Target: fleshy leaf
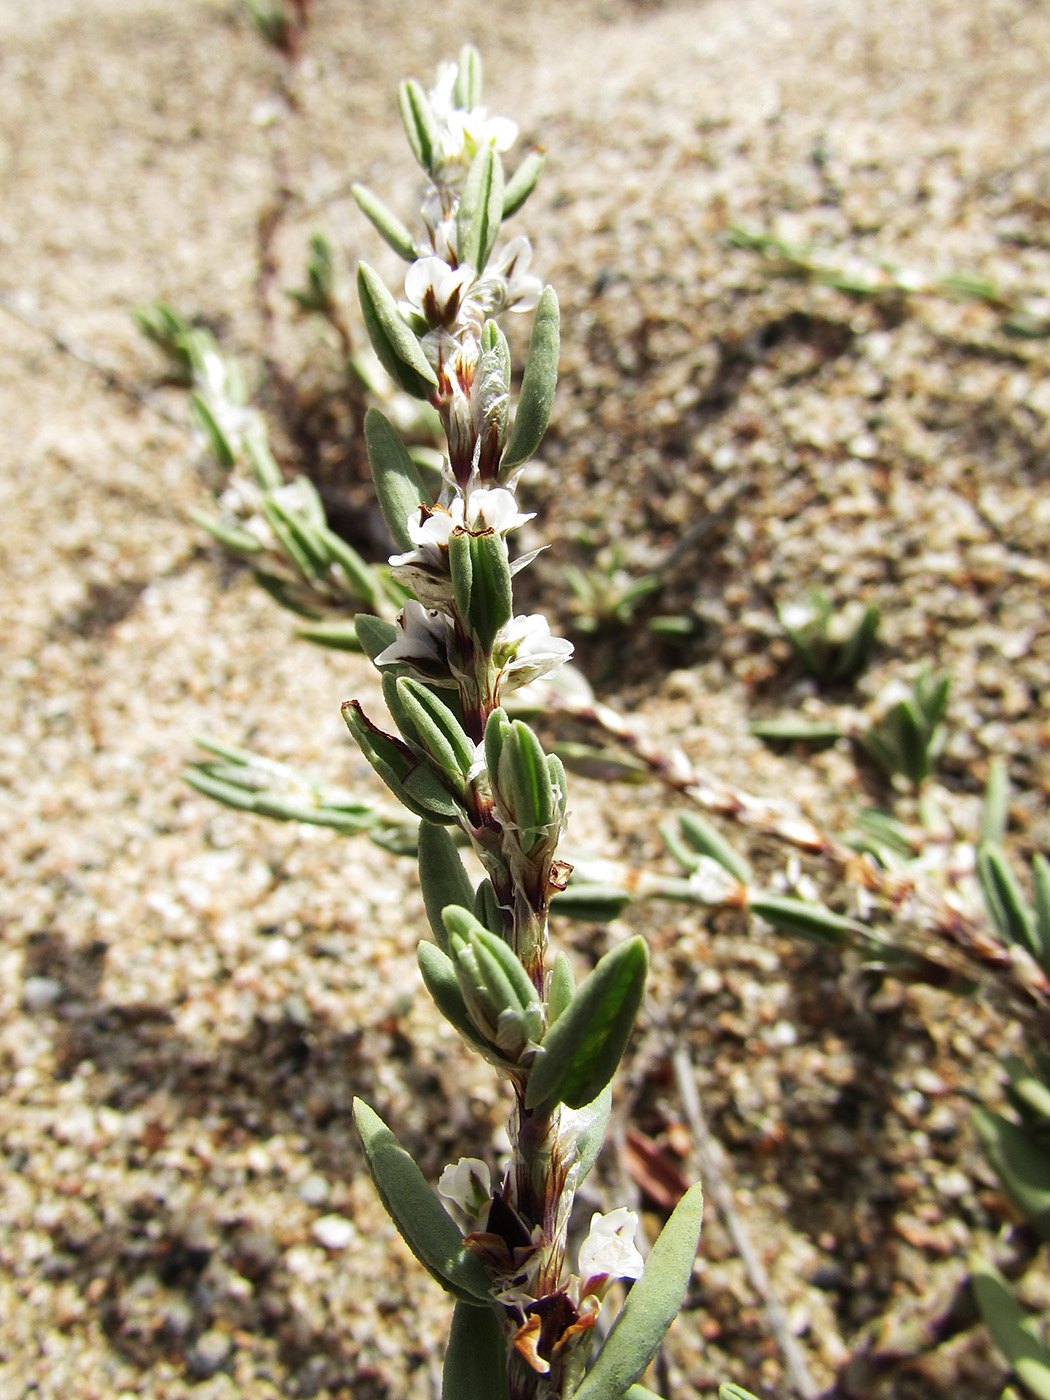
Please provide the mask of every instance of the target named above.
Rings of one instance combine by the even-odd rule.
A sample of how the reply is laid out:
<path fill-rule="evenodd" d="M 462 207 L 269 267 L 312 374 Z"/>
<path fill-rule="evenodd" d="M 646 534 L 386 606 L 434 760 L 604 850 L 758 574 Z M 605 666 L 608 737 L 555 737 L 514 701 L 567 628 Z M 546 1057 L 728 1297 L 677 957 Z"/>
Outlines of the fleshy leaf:
<path fill-rule="evenodd" d="M 977 871 L 988 911 L 1001 936 L 1007 943 L 1019 945 L 1038 958 L 1041 951 L 1036 931 L 1035 917 L 1022 892 L 1001 848 L 995 843 L 986 843 L 979 848 L 977 858 Z"/>
<path fill-rule="evenodd" d="M 749 896 L 748 905 L 751 911 L 779 929 L 817 943 L 834 946 L 851 937 L 870 936 L 870 930 L 860 922 L 838 914 L 824 906 L 794 898 L 756 893 Z"/>
<path fill-rule="evenodd" d="M 697 1183 L 682 1198 L 653 1246 L 641 1278 L 634 1284 L 602 1350 L 574 1395 L 574 1400 L 620 1400 L 645 1372 L 669 1327 L 680 1310 L 692 1272 L 702 1224 L 703 1195 Z"/>
<path fill-rule="evenodd" d="M 359 207 L 391 248 L 407 261 L 414 261 L 417 256 L 415 241 L 407 228 L 387 206 L 363 184 L 355 183 L 350 189 Z"/>
<path fill-rule="evenodd" d="M 415 79 L 407 79 L 400 84 L 398 95 L 399 106 L 407 138 L 416 160 L 428 174 L 432 174 L 434 159 L 439 142 L 436 122 L 424 89 Z"/>
<path fill-rule="evenodd" d="M 437 388 L 437 378 L 415 334 L 402 315 L 394 298 L 374 270 L 362 262 L 358 266 L 357 285 L 363 320 L 374 350 L 383 367 L 400 388 L 412 396 L 428 400 Z"/>
<path fill-rule="evenodd" d="M 406 553 L 414 548 L 407 526 L 408 516 L 424 505 L 429 505 L 429 500 L 418 471 L 398 433 L 378 409 L 370 408 L 365 415 L 365 438 L 374 483 L 382 514 L 395 544 Z"/>
<path fill-rule="evenodd" d="M 644 940 L 636 936 L 608 952 L 581 985 L 574 998 L 547 1033 L 531 1070 L 526 1096 L 527 1107 L 550 1109 L 560 1102 L 577 1109 L 594 1100 L 611 1079 L 626 1047 L 643 994 L 648 967 L 648 951 Z"/>
<path fill-rule="evenodd" d="M 495 1314 L 490 1310 L 481 1312 L 460 1302 L 455 1307 L 443 1365 L 442 1400 L 508 1400 L 507 1346 Z"/>
<path fill-rule="evenodd" d="M 979 1261 L 972 1270 L 972 1287 L 983 1319 L 996 1344 L 1027 1389 L 1040 1400 L 1050 1400 L 1050 1351 L 1043 1340 L 1039 1318 L 1027 1312 L 1017 1300 L 997 1270 L 985 1261 Z"/>
<path fill-rule="evenodd" d="M 569 884 L 566 889 L 553 895 L 549 904 L 552 913 L 576 920 L 588 922 L 605 923 L 617 918 L 632 901 L 630 892 L 618 886 L 593 883 Z"/>
<path fill-rule="evenodd" d="M 442 949 L 432 944 L 421 942 L 417 948 L 417 958 L 424 983 L 439 1010 L 472 1047 L 491 1059 L 492 1053 L 491 1048 L 477 1030 L 470 1018 L 460 987 L 454 964 Z"/>
<path fill-rule="evenodd" d="M 463 1302 L 477 1306 L 486 1304 L 490 1295 L 488 1276 L 481 1262 L 464 1247 L 460 1230 L 426 1181 L 418 1167 L 379 1116 L 360 1099 L 354 1099 L 353 1112 L 373 1180 L 385 1208 L 407 1244 L 420 1262 L 445 1289 Z"/>
<path fill-rule="evenodd" d="M 395 641 L 397 634 L 395 625 L 381 618 L 366 614 L 358 614 L 355 620 L 356 635 L 365 654 L 372 660 Z"/>
<path fill-rule="evenodd" d="M 439 947 L 447 953 L 447 934 L 441 915 L 444 908 L 450 905 L 470 906 L 473 902 L 474 896 L 470 881 L 452 837 L 445 827 L 423 821 L 419 831 L 418 855 L 420 883 L 428 921 Z"/>
<path fill-rule="evenodd" d="M 564 951 L 560 951 L 557 955 L 551 970 L 547 991 L 548 1027 L 552 1026 L 572 1001 L 576 989 L 575 978 L 570 960 Z"/>
<path fill-rule="evenodd" d="M 507 182 L 504 190 L 503 209 L 503 220 L 509 218 L 521 208 L 536 186 L 546 163 L 546 152 L 537 149 L 528 153 L 517 166 L 513 175 Z"/>
<path fill-rule="evenodd" d="M 986 1153 L 1008 1196 L 1044 1239 L 1050 1240 L 1050 1155 L 1014 1122 L 977 1104 L 973 1109 L 974 1123 Z"/>
<path fill-rule="evenodd" d="M 738 880 L 746 884 L 752 879 L 751 867 L 746 859 L 738 853 L 711 823 L 693 813 L 682 813 L 679 818 L 679 825 L 683 837 L 694 852 L 713 858 Z"/>
<path fill-rule="evenodd" d="M 500 156 L 490 143 L 484 143 L 477 151 L 469 169 L 457 211 L 457 252 L 460 263 L 468 265 L 480 273 L 484 268 L 493 249 L 502 219 L 504 178 Z"/>
<path fill-rule="evenodd" d="M 515 419 L 500 467 L 500 479 L 505 480 L 515 470 L 526 462 L 537 450 L 548 425 L 557 382 L 560 341 L 559 302 L 553 288 L 548 285 L 541 294 L 531 335 Z"/>
<path fill-rule="evenodd" d="M 582 1130 L 577 1141 L 580 1163 L 577 1186 L 583 1182 L 593 1167 L 605 1141 L 612 1105 L 612 1091 L 611 1084 L 607 1084 L 590 1107 L 594 1110 L 595 1116 L 590 1125 Z"/>

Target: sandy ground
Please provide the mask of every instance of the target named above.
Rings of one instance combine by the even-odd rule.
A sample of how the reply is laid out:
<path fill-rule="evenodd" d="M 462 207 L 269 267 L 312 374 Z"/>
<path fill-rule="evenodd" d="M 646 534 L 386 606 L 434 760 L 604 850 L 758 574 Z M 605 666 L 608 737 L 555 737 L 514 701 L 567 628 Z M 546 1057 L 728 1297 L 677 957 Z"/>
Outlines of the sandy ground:
<path fill-rule="evenodd" d="M 394 1123 L 432 1177 L 461 1152 L 496 1154 L 505 1104 L 422 997 L 414 965 L 423 912 L 409 865 L 368 844 L 217 810 L 179 780 L 194 735 L 205 731 L 375 792 L 339 721 L 339 701 L 378 693 L 364 662 L 289 642 L 286 619 L 203 541 L 185 513 L 206 496 L 184 401 L 129 323 L 129 308 L 158 296 L 209 322 L 265 404 L 277 405 L 259 350 L 265 336 L 319 403 L 335 378 L 331 347 L 280 307 L 311 230 L 324 227 L 344 258 L 396 271 L 347 194 L 360 177 L 407 215 L 416 193 L 392 95 L 406 72 L 424 79 L 468 37 L 484 52 L 490 102 L 551 151 L 548 175 L 520 219 L 565 312 L 562 384 L 551 433 L 527 491 L 550 551 L 530 575 L 528 603 L 577 628 L 562 572 L 619 542 L 626 571 L 653 569 L 700 520 L 716 525 L 677 557 L 650 612 L 689 613 L 700 625 L 690 650 L 672 653 L 640 626 L 577 639 L 600 693 L 739 787 L 798 798 L 831 829 L 886 792 L 849 747 L 773 755 L 748 735 L 748 721 L 803 706 L 812 718 L 869 710 L 883 682 L 928 663 L 952 671 L 951 739 L 936 800 L 971 835 L 990 756 L 1006 757 L 1014 790 L 1011 842 L 1017 856 L 1047 848 L 1050 368 L 1045 341 L 1008 338 L 994 309 L 939 297 L 862 304 L 829 289 L 769 279 L 754 255 L 727 247 L 732 222 L 935 275 L 979 271 L 1020 295 L 1050 287 L 1050 14 L 1044 4 L 778 0 L 422 7 L 319 0 L 293 111 L 281 106 L 282 67 L 231 0 L 179 6 L 133 0 L 3 0 L 0 15 L 0 487 L 3 492 L 0 987 L 0 1397 L 432 1397 L 449 1309 L 385 1222 L 347 1119 L 356 1092 Z M 688 1045 L 738 1200 L 820 1390 L 828 1395 L 994 1397 L 1004 1373 L 979 1329 L 916 1342 L 964 1272 L 969 1248 L 989 1248 L 1010 1219 L 967 1126 L 967 1094 L 997 1094 L 997 1058 L 1018 1030 L 988 999 L 865 979 L 845 960 L 682 911 L 639 908 L 608 930 L 566 930 L 583 964 L 629 924 L 652 938 L 656 974 L 620 1114 L 690 1173 L 695 1165 L 667 1062 L 675 1038 Z M 777 1350 L 723 1227 L 711 1217 L 688 1304 L 655 1385 L 684 1400 L 734 1378 L 764 1395 L 789 1394 Z M 821 697 L 792 670 L 774 606 L 814 585 L 883 607 L 882 649 L 856 691 Z M 645 863 L 658 861 L 665 794 L 646 785 L 620 799 L 583 780 L 573 785 L 573 847 Z M 283 180 L 291 194 L 274 239 L 276 327 L 259 313 L 259 225 Z M 351 439 L 334 455 L 344 511 L 368 516 Z M 596 1200 L 615 1205 L 633 1185 L 613 1145 L 595 1181 Z M 56 345 L 48 327 L 114 371 L 113 382 Z M 766 840 L 750 848 L 766 871 L 782 870 L 787 853 Z M 305 464 L 303 442 L 277 436 L 289 468 Z M 1033 1303 L 1046 1291 L 1042 1256 L 1025 1281 Z"/>

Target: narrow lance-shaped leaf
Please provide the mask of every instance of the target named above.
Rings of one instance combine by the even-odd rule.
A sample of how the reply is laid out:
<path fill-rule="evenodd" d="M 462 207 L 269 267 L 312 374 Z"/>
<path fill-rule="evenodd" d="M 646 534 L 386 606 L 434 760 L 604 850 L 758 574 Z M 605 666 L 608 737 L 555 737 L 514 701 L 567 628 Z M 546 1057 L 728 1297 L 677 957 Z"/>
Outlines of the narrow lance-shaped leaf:
<path fill-rule="evenodd" d="M 378 275 L 363 261 L 358 267 L 357 284 L 363 319 L 375 352 L 383 367 L 404 391 L 417 398 L 428 399 L 437 387 L 437 378 L 414 332 L 402 316 L 395 300 Z"/>
<path fill-rule="evenodd" d="M 470 111 L 481 104 L 483 84 L 483 68 L 481 56 L 476 47 L 470 44 L 464 44 L 460 50 L 453 93 L 454 100 L 458 108 Z"/>
<path fill-rule="evenodd" d="M 588 1124 L 581 1132 L 577 1140 L 577 1150 L 579 1154 L 579 1169 L 577 1179 L 577 1187 L 583 1182 L 593 1167 L 605 1141 L 612 1105 L 612 1089 L 609 1083 L 585 1110 L 593 1111 L 593 1116 Z"/>
<path fill-rule="evenodd" d="M 851 937 L 872 937 L 872 931 L 862 923 L 836 913 L 824 906 L 793 898 L 756 893 L 749 895 L 748 906 L 752 912 L 784 931 L 818 943 L 834 946 Z"/>
<path fill-rule="evenodd" d="M 380 1117 L 360 1099 L 354 1099 L 354 1117 L 372 1177 L 384 1206 L 407 1244 L 420 1262 L 442 1286 L 460 1300 L 477 1306 L 486 1304 L 489 1297 L 489 1279 L 481 1262 L 465 1248 L 459 1228 L 443 1206 L 415 1163 Z"/>
<path fill-rule="evenodd" d="M 1022 1382 L 1038 1400 L 1050 1400 L 1050 1351 L 1043 1340 L 1039 1318 L 1027 1312 L 1014 1296 L 999 1273 L 991 1264 L 981 1260 L 974 1267 L 971 1280 L 975 1297 L 983 1319 L 994 1341 Z"/>
<path fill-rule="evenodd" d="M 746 859 L 738 853 L 712 824 L 693 813 L 682 813 L 679 818 L 679 826 L 683 837 L 694 852 L 713 858 L 742 883 L 748 883 L 752 875 L 750 866 Z"/>
<path fill-rule="evenodd" d="M 355 619 L 355 629 L 362 651 L 372 660 L 395 641 L 397 633 L 397 627 L 384 619 L 367 614 L 358 614 Z"/>
<path fill-rule="evenodd" d="M 973 1108 L 974 1123 L 987 1155 L 1007 1194 L 1019 1210 L 1035 1227 L 1044 1239 L 1050 1240 L 1050 1154 L 1034 1142 L 1024 1129 L 1000 1115 L 978 1105 Z"/>
<path fill-rule="evenodd" d="M 457 252 L 460 264 L 466 264 L 479 273 L 484 269 L 496 241 L 502 217 L 504 180 L 501 160 L 494 147 L 487 142 L 479 148 L 470 166 L 457 210 Z"/>
<path fill-rule="evenodd" d="M 990 843 L 979 848 L 977 859 L 977 871 L 988 910 L 1000 934 L 1007 943 L 1020 945 L 1038 959 L 1041 952 L 1034 916 L 1002 851 L 997 845 Z"/>
<path fill-rule="evenodd" d="M 250 555 L 262 552 L 264 547 L 261 541 L 255 534 L 236 526 L 230 526 L 192 507 L 189 511 L 190 518 L 225 548 L 240 554 Z"/>
<path fill-rule="evenodd" d="M 518 165 L 513 175 L 505 184 L 503 203 L 503 219 L 506 220 L 519 210 L 531 194 L 538 182 L 546 163 L 547 157 L 545 152 L 539 149 L 535 149 L 527 154 Z"/>
<path fill-rule="evenodd" d="M 436 945 L 423 942 L 417 946 L 417 958 L 424 983 L 439 1010 L 472 1047 L 491 1060 L 492 1050 L 473 1024 L 466 1006 L 455 967 L 450 957 Z"/>
<path fill-rule="evenodd" d="M 359 207 L 391 248 L 407 261 L 414 261 L 417 256 L 416 244 L 409 230 L 385 204 L 370 190 L 362 184 L 356 183 L 351 186 L 351 191 Z"/>
<path fill-rule="evenodd" d="M 434 173 L 434 163 L 439 144 L 437 125 L 424 89 L 415 79 L 407 79 L 399 85 L 398 100 L 405 131 L 414 156 L 422 168 L 429 174 Z"/>
<path fill-rule="evenodd" d="M 401 703 L 408 714 L 427 750 L 450 779 L 464 778 L 474 759 L 474 746 L 458 721 L 447 705 L 422 683 L 411 678 L 399 678 L 395 683 Z"/>
<path fill-rule="evenodd" d="M 620 1400 L 643 1375 L 681 1307 L 694 1263 L 702 1224 L 703 1198 L 699 1184 L 692 1186 L 675 1209 L 652 1248 L 641 1279 L 635 1283 L 602 1350 L 575 1393 L 574 1400 Z"/>
<path fill-rule="evenodd" d="M 578 1109 L 593 1101 L 611 1079 L 626 1047 L 643 994 L 648 967 L 648 951 L 644 940 L 636 936 L 608 952 L 581 985 L 573 999 L 544 1037 L 541 1049 L 533 1063 L 526 1093 L 526 1106 L 549 1111 L 559 1102 Z"/>
<path fill-rule="evenodd" d="M 1036 853 L 1032 861 L 1033 896 L 1036 936 L 1040 947 L 1039 960 L 1045 970 L 1050 967 L 1050 862 L 1040 853 Z"/>
<path fill-rule="evenodd" d="M 191 397 L 191 404 L 194 416 L 206 439 L 209 447 L 219 464 L 228 469 L 235 465 L 236 457 L 228 438 L 220 426 L 210 406 L 201 394 L 195 392 Z"/>
<path fill-rule="evenodd" d="M 419 830 L 418 857 L 420 884 L 428 921 L 439 947 L 447 952 L 447 934 L 441 913 L 448 905 L 471 906 L 474 898 L 471 883 L 452 837 L 446 827 L 423 821 Z"/>
<path fill-rule="evenodd" d="M 411 551 L 414 546 L 408 531 L 407 521 L 410 515 L 430 502 L 418 471 L 398 433 L 378 409 L 370 407 L 365 416 L 365 438 L 374 484 L 382 513 L 393 540 L 403 553 Z"/>
<path fill-rule="evenodd" d="M 507 1345 L 495 1314 L 490 1310 L 482 1312 L 457 1302 L 454 1312 L 443 1365 L 442 1386 L 442 1400 L 508 1400 Z"/>
<path fill-rule="evenodd" d="M 504 480 L 535 453 L 547 428 L 556 390 L 560 344 L 560 325 L 558 301 L 553 288 L 547 285 L 540 297 L 530 341 L 515 420 L 500 467 L 500 479 Z"/>
<path fill-rule="evenodd" d="M 552 1026 L 572 1001 L 576 988 L 575 978 L 570 960 L 564 951 L 558 951 L 550 973 L 547 990 L 547 1003 L 548 1027 Z"/>
<path fill-rule="evenodd" d="M 366 718 L 358 701 L 347 701 L 342 707 L 343 718 L 365 756 L 380 777 L 408 810 L 424 819 L 449 823 L 456 821 L 461 810 L 434 773 L 415 756 L 406 744 L 381 730 Z"/>
<path fill-rule="evenodd" d="M 552 913 L 581 922 L 606 923 L 618 917 L 634 898 L 626 889 L 612 885 L 582 882 L 569 885 L 565 890 L 556 892 L 551 898 L 550 909 Z"/>

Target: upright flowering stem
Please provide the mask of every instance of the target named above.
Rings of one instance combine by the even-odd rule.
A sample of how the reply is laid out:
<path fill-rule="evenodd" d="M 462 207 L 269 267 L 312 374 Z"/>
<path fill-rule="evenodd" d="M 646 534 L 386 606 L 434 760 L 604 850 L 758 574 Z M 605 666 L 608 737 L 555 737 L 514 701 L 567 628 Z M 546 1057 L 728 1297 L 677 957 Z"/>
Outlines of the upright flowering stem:
<path fill-rule="evenodd" d="M 356 700 L 343 707 L 347 725 L 380 776 L 420 821 L 420 881 L 435 942 L 419 945 L 420 972 L 441 1011 L 514 1088 L 510 1162 L 493 1190 L 488 1165 L 470 1158 L 446 1169 L 439 1188 L 456 1214 L 446 1215 L 374 1112 L 355 1106 L 369 1164 L 384 1201 L 413 1250 L 463 1307 L 482 1308 L 496 1330 L 493 1369 L 478 1394 L 511 1400 L 569 1397 L 585 1381 L 593 1326 L 610 1277 L 637 1277 L 641 1265 L 629 1241 L 637 1221 L 627 1212 L 597 1218 L 579 1273 L 570 1272 L 565 1240 L 574 1194 L 603 1140 L 609 1109 L 608 1084 L 626 1044 L 643 992 L 648 957 L 641 939 L 632 939 L 608 953 L 578 989 L 564 954 L 548 967 L 548 905 L 571 871 L 556 855 L 566 816 L 565 770 L 526 724 L 507 715 L 504 698 L 568 660 L 572 644 L 551 636 L 545 618 L 514 615 L 513 577 L 534 555 L 511 558 L 510 535 L 533 517 L 518 510 L 516 484 L 546 429 L 557 374 L 558 310 L 555 293 L 529 274 L 530 249 L 522 236 L 497 249 L 501 222 L 523 202 L 541 172 L 543 158 L 533 152 L 506 181 L 500 156 L 517 135 L 512 122 L 489 116 L 480 104 L 481 60 L 468 46 L 427 93 L 411 80 L 401 86 L 400 105 L 410 145 L 427 178 L 420 241 L 368 191 L 354 187 L 360 206 L 409 264 L 400 303 L 364 264 L 357 275 L 364 318 L 377 353 L 401 388 L 433 404 L 447 442 L 442 489 L 433 499 L 391 425 L 374 409 L 365 424 L 378 499 L 398 550 L 389 560 L 394 579 L 413 593 L 393 627 L 376 618 L 358 619 L 359 638 L 379 670 L 396 734 L 368 720 Z M 506 310 L 536 311 L 516 414 L 510 414 L 511 355 L 498 319 Z M 700 1216 L 693 1210 L 680 1245 L 671 1291 L 676 1311 L 695 1248 Z M 447 1392 L 461 1395 L 463 1358 L 459 1339 L 471 1331 L 454 1323 L 446 1364 Z M 476 890 L 461 863 L 455 834 L 473 848 L 486 874 Z M 637 1379 L 651 1354 L 624 1329 L 633 1358 L 616 1372 Z"/>

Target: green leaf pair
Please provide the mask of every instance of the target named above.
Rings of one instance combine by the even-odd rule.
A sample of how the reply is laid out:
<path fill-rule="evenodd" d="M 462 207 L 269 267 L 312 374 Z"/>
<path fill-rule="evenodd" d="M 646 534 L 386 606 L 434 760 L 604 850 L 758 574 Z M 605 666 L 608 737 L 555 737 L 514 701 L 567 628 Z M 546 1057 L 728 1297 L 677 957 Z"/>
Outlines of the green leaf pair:
<path fill-rule="evenodd" d="M 477 535 L 460 528 L 453 531 L 449 540 L 449 562 L 457 610 L 472 632 L 483 652 L 490 653 L 496 633 L 510 620 L 512 613 L 512 588 L 510 566 L 506 543 L 498 531 L 488 530 Z"/>
<path fill-rule="evenodd" d="M 951 680 L 947 675 L 933 678 L 924 670 L 917 676 L 910 693 L 895 702 L 862 740 L 864 746 L 889 776 L 901 775 L 917 789 L 928 778 L 946 743 L 947 735 L 943 722 Z"/>
<path fill-rule="evenodd" d="M 455 823 L 462 810 L 438 775 L 402 741 L 382 731 L 366 717 L 357 701 L 347 701 L 341 706 L 345 723 L 374 770 L 405 807 L 417 816 L 433 822 Z"/>
<path fill-rule="evenodd" d="M 546 755 L 536 735 L 522 720 L 509 721 L 503 709 L 496 709 L 489 715 L 484 738 L 486 762 L 494 797 L 503 818 L 515 827 L 521 849 L 527 857 L 541 841 L 551 841 L 559 833 L 565 812 L 566 784 L 563 765 L 557 757 Z"/>
<path fill-rule="evenodd" d="M 517 1063 L 527 1048 L 540 1040 L 543 1034 L 543 1012 L 536 989 L 515 953 L 503 938 L 491 932 L 465 907 L 453 905 L 443 909 L 442 917 L 448 937 L 448 952 L 454 967 L 464 1007 L 470 1022 L 486 1043 L 510 1063 Z M 429 954 L 432 968 L 436 962 Z"/>

